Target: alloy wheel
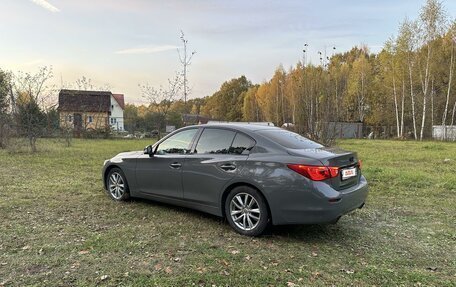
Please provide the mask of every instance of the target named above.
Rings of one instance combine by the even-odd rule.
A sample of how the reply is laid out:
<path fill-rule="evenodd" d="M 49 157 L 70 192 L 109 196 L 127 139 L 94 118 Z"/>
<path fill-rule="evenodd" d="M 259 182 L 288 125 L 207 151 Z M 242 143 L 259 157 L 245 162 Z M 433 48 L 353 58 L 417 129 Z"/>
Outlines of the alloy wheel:
<path fill-rule="evenodd" d="M 261 218 L 261 213 L 259 205 L 256 199 L 251 195 L 247 193 L 238 193 L 231 199 L 230 206 L 230 214 L 231 218 L 236 226 L 242 230 L 247 231 L 255 229 L 259 223 Z"/>
<path fill-rule="evenodd" d="M 109 180 L 109 182 L 108 189 L 113 198 L 117 199 L 117 200 L 121 199 L 125 192 L 125 183 L 123 178 L 118 172 L 114 172 L 110 175 Z"/>

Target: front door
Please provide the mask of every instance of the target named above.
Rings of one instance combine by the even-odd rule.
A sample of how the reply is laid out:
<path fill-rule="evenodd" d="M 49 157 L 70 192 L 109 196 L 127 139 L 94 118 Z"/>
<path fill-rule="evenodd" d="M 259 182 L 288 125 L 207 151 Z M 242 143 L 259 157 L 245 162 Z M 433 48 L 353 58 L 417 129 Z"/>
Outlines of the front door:
<path fill-rule="evenodd" d="M 182 167 L 185 159 L 191 147 L 192 142 L 198 130 L 197 128 L 194 128 L 181 131 L 164 140 L 158 146 L 155 152 L 154 156 L 143 155 L 138 158 L 136 173 L 136 178 L 141 192 L 147 194 L 158 196 L 174 198 L 183 198 L 182 179 Z"/>
<path fill-rule="evenodd" d="M 77 131 L 81 131 L 82 127 L 82 115 L 78 113 L 74 113 L 74 130 Z"/>
<path fill-rule="evenodd" d="M 79 137 L 81 136 L 82 126 L 83 128 L 82 121 L 82 115 L 78 113 L 74 113 L 73 116 L 73 121 L 74 127 L 73 132 L 75 137 Z"/>

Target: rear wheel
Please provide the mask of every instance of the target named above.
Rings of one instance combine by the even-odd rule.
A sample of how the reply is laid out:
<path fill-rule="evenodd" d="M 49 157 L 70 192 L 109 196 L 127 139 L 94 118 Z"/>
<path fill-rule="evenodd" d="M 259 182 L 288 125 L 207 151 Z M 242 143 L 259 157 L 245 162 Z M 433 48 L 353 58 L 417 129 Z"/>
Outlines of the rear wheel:
<path fill-rule="evenodd" d="M 112 168 L 109 172 L 106 181 L 107 190 L 112 199 L 116 200 L 117 201 L 123 201 L 128 199 L 129 197 L 129 190 L 127 181 L 125 176 L 121 169 L 117 168 Z"/>
<path fill-rule="evenodd" d="M 225 202 L 225 211 L 226 217 L 229 223 L 235 231 L 243 235 L 252 236 L 257 236 L 262 234 L 268 225 L 269 219 L 269 214 L 266 202 L 262 195 L 256 190 L 247 186 L 240 186 L 235 188 L 229 193 Z"/>

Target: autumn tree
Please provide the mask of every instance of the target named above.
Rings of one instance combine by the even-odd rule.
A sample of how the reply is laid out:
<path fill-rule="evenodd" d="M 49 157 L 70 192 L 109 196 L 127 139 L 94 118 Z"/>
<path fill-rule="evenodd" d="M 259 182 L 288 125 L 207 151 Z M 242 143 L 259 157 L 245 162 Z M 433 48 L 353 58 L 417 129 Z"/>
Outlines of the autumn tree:
<path fill-rule="evenodd" d="M 43 108 L 53 95 L 55 91 L 52 87 L 48 85 L 49 80 L 53 77 L 52 67 L 41 67 L 37 73 L 26 73 L 20 72 L 15 75 L 14 80 L 13 87 L 16 100 L 17 111 L 16 118 L 16 122 L 19 133 L 27 138 L 32 152 L 37 152 L 36 140 L 43 135 L 45 130 L 46 118 Z"/>
<path fill-rule="evenodd" d="M 259 122 L 260 120 L 260 109 L 258 103 L 257 97 L 258 85 L 257 85 L 250 87 L 247 91 L 243 92 L 242 96 L 244 100 L 242 108 L 242 116 L 244 121 L 251 122 Z"/>
<path fill-rule="evenodd" d="M 150 102 L 150 106 L 157 115 L 155 127 L 159 133 L 159 139 L 161 129 L 165 126 L 167 117 L 171 107 L 174 101 L 178 100 L 182 79 L 178 73 L 174 78 L 168 80 L 167 86 L 160 86 L 158 89 L 148 84 L 139 85 L 143 96 Z"/>
<path fill-rule="evenodd" d="M 456 33 L 456 20 L 454 20 L 448 32 L 445 36 L 442 41 L 446 43 L 445 47 L 449 47 L 450 53 L 449 51 L 450 56 L 448 76 L 448 82 L 447 86 L 446 93 L 444 108 L 442 114 L 442 125 L 444 129 L 443 132 L 443 138 L 445 141 L 447 134 L 446 136 L 447 127 L 446 129 L 448 111 L 450 100 L 451 93 L 452 89 L 454 69 L 455 55 Z M 451 126 L 454 122 L 454 115 L 456 107 L 456 98 L 454 104 L 453 111 L 451 119 Z"/>
<path fill-rule="evenodd" d="M 419 62 L 419 76 L 422 95 L 422 116 L 420 134 L 420 140 L 423 139 L 427 113 L 428 99 L 430 91 L 431 79 L 433 76 L 431 69 L 431 63 L 433 59 L 433 55 L 432 44 L 437 38 L 443 34 L 446 23 L 446 15 L 442 3 L 437 0 L 427 0 L 426 3 L 421 10 L 418 24 L 421 48 L 424 60 Z"/>
<path fill-rule="evenodd" d="M 253 85 L 245 76 L 241 76 L 241 77 L 233 79 L 222 84 L 219 90 L 212 95 L 206 102 L 205 106 L 203 108 L 203 114 L 210 116 L 215 119 L 230 121 L 242 121 L 243 117 L 243 108 L 245 92 Z"/>
<path fill-rule="evenodd" d="M 11 79 L 10 74 L 0 70 L 0 149 L 6 148 L 8 139 L 9 139 L 9 135 L 11 130 L 8 123 L 10 122 L 10 116 L 8 113 L 9 100 L 11 84 Z"/>

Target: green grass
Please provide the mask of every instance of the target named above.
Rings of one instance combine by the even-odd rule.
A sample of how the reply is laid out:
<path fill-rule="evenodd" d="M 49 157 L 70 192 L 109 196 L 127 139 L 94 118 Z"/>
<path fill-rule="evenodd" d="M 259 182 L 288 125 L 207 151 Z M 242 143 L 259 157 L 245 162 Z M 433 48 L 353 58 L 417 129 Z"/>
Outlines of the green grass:
<path fill-rule="evenodd" d="M 270 234 L 259 238 L 249 238 L 238 235 L 221 219 L 195 211 L 137 199 L 124 203 L 113 202 L 103 191 L 100 172 L 103 160 L 121 151 L 142 149 L 148 142 L 143 140 L 75 140 L 69 149 L 60 141 L 47 139 L 38 141 L 40 152 L 36 154 L 0 152 L 0 286 L 290 286 L 456 286 L 456 143 L 350 140 L 339 142 L 340 147 L 356 151 L 363 160 L 363 171 L 370 183 L 370 193 L 365 208 L 343 217 L 337 225 L 321 226 L 285 226 L 272 228 Z"/>

